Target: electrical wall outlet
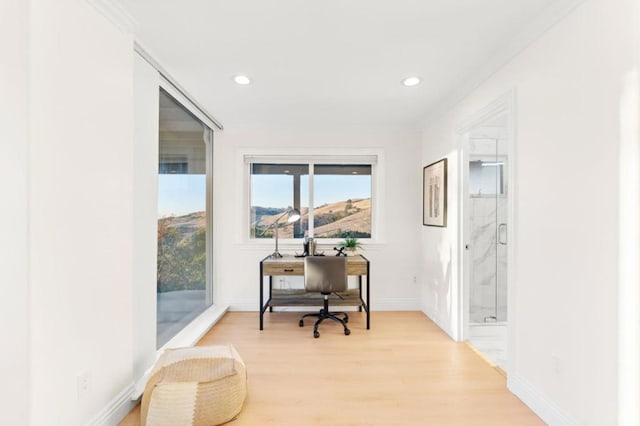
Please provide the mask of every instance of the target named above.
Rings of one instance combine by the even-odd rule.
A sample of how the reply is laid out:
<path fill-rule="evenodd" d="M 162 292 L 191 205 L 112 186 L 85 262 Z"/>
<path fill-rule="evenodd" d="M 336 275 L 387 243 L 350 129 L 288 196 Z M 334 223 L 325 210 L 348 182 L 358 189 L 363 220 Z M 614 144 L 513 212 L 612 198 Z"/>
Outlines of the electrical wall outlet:
<path fill-rule="evenodd" d="M 417 277 L 418 276 L 414 275 L 412 277 L 412 282 L 413 284 L 417 284 Z"/>
<path fill-rule="evenodd" d="M 80 372 L 77 376 L 77 384 L 78 398 L 79 400 L 85 397 L 88 392 L 89 392 L 91 383 L 91 373 L 87 370 Z"/>

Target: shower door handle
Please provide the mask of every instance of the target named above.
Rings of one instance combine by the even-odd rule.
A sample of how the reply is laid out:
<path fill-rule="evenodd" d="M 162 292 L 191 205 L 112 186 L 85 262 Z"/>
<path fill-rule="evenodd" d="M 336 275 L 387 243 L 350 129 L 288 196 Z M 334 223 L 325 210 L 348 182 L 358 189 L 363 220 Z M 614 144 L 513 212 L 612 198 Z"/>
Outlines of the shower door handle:
<path fill-rule="evenodd" d="M 502 245 L 507 245 L 507 224 L 505 223 L 501 223 L 498 227 L 498 243 Z"/>

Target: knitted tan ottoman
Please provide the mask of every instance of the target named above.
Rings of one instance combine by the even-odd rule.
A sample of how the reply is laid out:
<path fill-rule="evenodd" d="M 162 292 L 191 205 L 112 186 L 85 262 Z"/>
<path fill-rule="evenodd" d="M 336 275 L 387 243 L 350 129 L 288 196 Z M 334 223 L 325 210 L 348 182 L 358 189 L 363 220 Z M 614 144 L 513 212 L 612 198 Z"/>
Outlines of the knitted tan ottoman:
<path fill-rule="evenodd" d="M 141 415 L 141 426 L 206 426 L 217 425 L 230 421 L 239 414 L 246 396 L 246 367 L 233 345 L 216 346 L 194 347 L 166 350 L 159 359 L 153 369 L 142 398 Z"/>

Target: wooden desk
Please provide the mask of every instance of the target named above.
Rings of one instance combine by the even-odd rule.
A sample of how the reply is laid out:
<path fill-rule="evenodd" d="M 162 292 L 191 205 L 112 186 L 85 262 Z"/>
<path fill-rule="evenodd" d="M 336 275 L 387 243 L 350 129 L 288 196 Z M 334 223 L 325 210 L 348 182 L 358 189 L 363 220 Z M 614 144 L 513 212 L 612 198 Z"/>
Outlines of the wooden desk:
<path fill-rule="evenodd" d="M 285 256 L 281 258 L 273 258 L 269 256 L 260 261 L 260 307 L 259 329 L 263 331 L 263 317 L 267 307 L 271 313 L 274 307 L 285 306 L 323 306 L 323 296 L 319 293 L 307 293 L 304 289 L 296 290 L 285 290 L 273 289 L 273 276 L 304 276 L 304 257 Z M 358 306 L 358 311 L 366 310 L 366 327 L 370 330 L 370 269 L 369 260 L 361 255 L 347 257 L 347 274 L 358 277 L 358 288 L 330 296 L 330 306 Z M 268 300 L 264 300 L 264 276 L 269 276 Z M 366 275 L 366 290 L 364 299 L 362 284 Z"/>

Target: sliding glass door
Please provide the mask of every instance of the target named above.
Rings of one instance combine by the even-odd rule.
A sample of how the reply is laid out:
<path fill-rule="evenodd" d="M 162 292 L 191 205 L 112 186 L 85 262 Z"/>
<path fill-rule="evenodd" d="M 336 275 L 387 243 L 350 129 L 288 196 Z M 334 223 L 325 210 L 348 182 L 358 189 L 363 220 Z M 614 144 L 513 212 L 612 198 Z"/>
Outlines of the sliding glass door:
<path fill-rule="evenodd" d="M 210 210 L 209 205 L 211 162 L 211 130 L 166 92 L 161 89 L 160 98 L 158 186 L 157 326 L 157 348 L 161 347 L 213 303 L 210 274 Z"/>

